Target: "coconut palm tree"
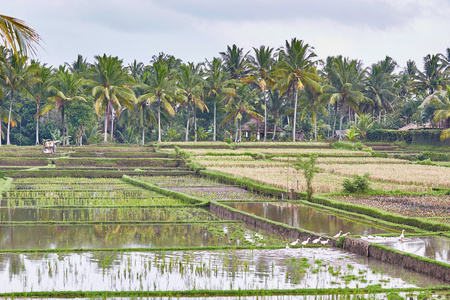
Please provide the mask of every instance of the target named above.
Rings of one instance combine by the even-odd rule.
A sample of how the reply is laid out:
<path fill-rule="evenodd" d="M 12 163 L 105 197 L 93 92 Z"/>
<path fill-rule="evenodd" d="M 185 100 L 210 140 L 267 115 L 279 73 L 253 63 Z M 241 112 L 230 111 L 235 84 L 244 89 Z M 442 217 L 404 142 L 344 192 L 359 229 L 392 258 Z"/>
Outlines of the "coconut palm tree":
<path fill-rule="evenodd" d="M 25 24 L 25 22 L 19 19 L 10 16 L 0 15 L 0 38 L 3 42 L 6 48 L 12 49 L 13 52 L 16 56 L 22 54 L 26 56 L 28 52 L 35 54 L 38 46 L 40 45 L 41 38 L 37 32 L 33 29 Z"/>
<path fill-rule="evenodd" d="M 141 82 L 142 82 L 142 78 L 145 71 L 145 67 L 143 63 L 141 62 L 137 62 L 136 58 L 132 63 L 128 65 L 128 70 L 136 83 Z"/>
<path fill-rule="evenodd" d="M 328 63 L 326 67 L 330 83 L 324 86 L 323 89 L 324 97 L 328 98 L 330 104 L 335 106 L 336 111 L 339 107 L 340 115 L 340 130 L 342 130 L 342 123 L 346 106 L 354 111 L 358 113 L 360 103 L 370 103 L 370 99 L 365 97 L 362 92 L 362 86 L 365 74 L 360 61 L 356 60 L 352 60 L 339 56 L 328 60 Z M 332 136 L 334 135 L 336 124 L 337 113 L 335 113 Z"/>
<path fill-rule="evenodd" d="M 443 120 L 445 124 L 444 127 L 448 129 L 443 130 L 440 137 L 442 141 L 443 140 L 449 138 L 450 138 L 450 127 L 449 129 L 450 121 L 450 92 L 448 89 L 446 95 L 437 95 L 437 106 L 438 110 L 435 110 L 433 120 L 434 122 L 438 122 Z"/>
<path fill-rule="evenodd" d="M 197 141 L 197 130 L 196 115 L 195 110 L 197 106 L 202 112 L 204 109 L 208 109 L 204 103 L 203 98 L 203 81 L 202 77 L 203 73 L 200 65 L 195 65 L 192 63 L 188 63 L 190 64 L 180 66 L 180 71 L 178 81 L 178 85 L 180 98 L 182 102 L 186 104 L 187 110 L 187 120 L 185 141 L 188 142 L 188 137 L 190 121 L 190 114 L 192 109 L 194 116 L 194 125 L 195 141 Z"/>
<path fill-rule="evenodd" d="M 158 60 L 153 63 L 152 67 L 145 72 L 143 76 L 143 83 L 135 85 L 137 88 L 142 90 L 143 94 L 138 98 L 138 102 L 141 103 L 151 104 L 157 102 L 158 137 L 158 142 L 161 142 L 161 107 L 170 115 L 174 117 L 175 113 L 172 103 L 174 100 L 174 87 L 172 82 L 169 78 L 169 71 L 167 63 L 163 60 Z"/>
<path fill-rule="evenodd" d="M 293 141 L 295 142 L 296 123 L 298 100 L 298 91 L 303 89 L 307 84 L 316 90 L 320 90 L 320 86 L 317 82 L 322 80 L 319 75 L 315 72 L 315 67 L 316 63 L 313 59 L 317 56 L 312 50 L 314 49 L 303 41 L 293 38 L 290 42 L 286 40 L 285 47 L 278 52 L 279 59 L 277 67 L 281 76 L 273 88 L 278 88 L 281 90 L 285 90 L 294 95 L 294 112 L 292 129 Z"/>
<path fill-rule="evenodd" d="M 41 102 L 51 96 L 51 91 L 50 87 L 52 86 L 54 78 L 53 73 L 51 68 L 46 66 L 46 64 L 40 65 L 36 62 L 36 71 L 35 75 L 40 79 L 40 81 L 24 89 L 22 92 L 27 98 L 36 101 L 36 145 L 39 145 L 39 124 L 40 116 L 39 114 Z"/>
<path fill-rule="evenodd" d="M 86 81 L 77 74 L 71 73 L 64 67 L 60 67 L 55 76 L 52 86 L 49 87 L 49 91 L 53 96 L 47 98 L 48 102 L 39 113 L 39 115 L 45 114 L 54 109 L 60 110 L 61 114 L 62 131 L 63 138 L 62 145 L 69 145 L 69 128 L 67 118 L 66 108 L 71 101 L 82 101 L 87 102 L 83 95 L 82 87 L 86 84 Z"/>
<path fill-rule="evenodd" d="M 238 48 L 234 43 L 232 47 L 227 46 L 227 52 L 220 52 L 225 65 L 225 69 L 230 75 L 230 79 L 240 79 L 246 77 L 250 71 L 247 60 L 248 58 L 248 51 L 245 55 L 243 52 L 243 48 Z"/>
<path fill-rule="evenodd" d="M 310 86 L 306 86 L 299 94 L 299 100 L 298 98 L 299 106 L 301 109 L 301 122 L 310 113 L 312 120 L 314 124 L 314 139 L 317 140 L 317 117 L 320 112 L 325 116 L 327 116 L 327 110 L 325 106 L 328 102 L 327 97 L 322 97 L 322 91 L 317 91 Z"/>
<path fill-rule="evenodd" d="M 79 54 L 78 53 L 77 59 L 70 64 L 69 63 L 65 63 L 71 73 L 84 74 L 87 72 L 90 65 L 87 61 L 87 58 L 83 58 L 83 56 Z"/>
<path fill-rule="evenodd" d="M 274 90 L 268 90 L 268 108 L 274 119 L 274 126 L 272 138 L 272 141 L 274 141 L 276 136 L 278 119 L 283 115 L 286 115 L 288 110 L 288 103 L 289 103 L 287 99 L 284 94 L 283 96 L 280 91 L 281 90 L 276 89 Z"/>
<path fill-rule="evenodd" d="M 104 142 L 107 142 L 107 130 L 109 118 L 111 120 L 111 140 L 113 140 L 113 110 L 115 110 L 117 116 L 119 116 L 123 106 L 132 110 L 136 100 L 136 98 L 132 89 L 131 88 L 131 84 L 133 84 L 133 78 L 127 73 L 122 61 L 117 57 L 107 56 L 105 54 L 102 56 L 95 56 L 96 61 L 89 70 L 89 76 L 90 84 L 92 87 L 92 94 L 96 100 L 95 101 L 95 111 L 97 115 L 105 113 L 104 130 Z"/>
<path fill-rule="evenodd" d="M 136 119 L 138 123 L 138 127 L 142 128 L 142 134 L 141 145 L 143 146 L 145 143 L 145 129 L 149 127 L 152 123 L 156 123 L 156 117 L 154 112 L 151 106 L 155 103 L 151 103 L 144 97 L 142 98 L 138 98 L 138 100 L 133 109 L 133 111 L 130 117 L 132 120 L 133 116 Z"/>
<path fill-rule="evenodd" d="M 204 87 L 208 96 L 212 97 L 213 101 L 214 109 L 213 108 L 214 120 L 213 141 L 216 141 L 217 122 L 216 117 L 217 105 L 219 101 L 227 102 L 232 97 L 236 97 L 237 95 L 235 91 L 235 85 L 238 81 L 230 79 L 228 75 L 223 69 L 223 61 L 218 58 L 214 58 L 211 62 L 206 60 L 206 79 L 204 83 Z"/>
<path fill-rule="evenodd" d="M 251 71 L 251 75 L 241 80 L 245 82 L 249 83 L 257 87 L 260 91 L 262 95 L 264 104 L 264 136 L 263 141 L 266 142 L 267 130 L 267 89 L 274 85 L 275 81 L 273 76 L 273 72 L 275 61 L 272 54 L 273 48 L 262 46 L 258 49 L 253 47 L 255 53 L 255 57 L 249 57 L 250 67 Z"/>
<path fill-rule="evenodd" d="M 6 89 L 10 91 L 10 106 L 8 119 L 7 132 L 7 145 L 10 145 L 10 136 L 11 118 L 12 110 L 14 99 L 14 95 L 16 91 L 20 91 L 25 88 L 41 80 L 37 77 L 35 77 L 35 66 L 28 66 L 27 62 L 28 58 L 25 56 L 19 56 L 15 55 L 10 51 L 0 51 L 3 55 L 0 56 L 0 86 L 2 86 Z"/>
<path fill-rule="evenodd" d="M 3 122 L 6 124 L 8 121 L 9 113 L 9 109 L 7 104 L 5 100 L 6 99 L 4 91 L 1 87 L 0 90 L 0 147 L 2 144 L 2 139 L 6 138 L 6 133 L 3 126 Z M 21 117 L 13 110 L 11 116 L 11 126 L 13 127 L 17 126 L 17 121 L 21 121 Z"/>
<path fill-rule="evenodd" d="M 236 131 L 235 142 L 240 141 L 242 120 L 246 117 L 247 114 L 255 118 L 262 120 L 263 117 L 259 114 L 254 106 L 255 103 L 259 102 L 258 90 L 252 89 L 246 84 L 241 84 L 237 91 L 238 97 L 231 98 L 225 106 L 224 110 L 229 113 L 221 123 L 222 125 L 229 121 L 234 119 L 236 127 Z"/>
<path fill-rule="evenodd" d="M 450 80 L 449 73 L 445 72 L 447 65 L 439 54 L 433 55 L 428 54 L 428 55 L 424 57 L 424 71 L 422 72 L 418 70 L 412 83 L 415 88 L 420 92 L 426 92 L 431 94 L 440 89 L 444 89 L 448 85 L 450 84 Z"/>

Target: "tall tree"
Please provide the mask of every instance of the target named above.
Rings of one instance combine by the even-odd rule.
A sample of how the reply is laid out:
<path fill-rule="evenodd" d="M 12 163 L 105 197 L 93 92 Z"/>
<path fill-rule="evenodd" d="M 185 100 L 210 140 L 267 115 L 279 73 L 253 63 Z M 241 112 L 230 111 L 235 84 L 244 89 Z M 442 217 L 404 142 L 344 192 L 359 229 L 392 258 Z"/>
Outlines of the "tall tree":
<path fill-rule="evenodd" d="M 327 110 L 325 106 L 327 103 L 327 97 L 322 97 L 322 91 L 317 91 L 310 86 L 306 86 L 299 94 L 299 106 L 301 109 L 301 122 L 309 113 L 311 116 L 311 118 L 314 124 L 314 139 L 317 140 L 317 117 L 320 112 L 325 116 L 327 116 Z"/>
<path fill-rule="evenodd" d="M 243 52 L 243 48 L 238 48 L 235 44 L 231 47 L 227 46 L 227 52 L 220 52 L 221 55 L 224 62 L 226 71 L 229 72 L 231 79 L 239 79 L 243 78 L 247 76 L 250 70 L 249 69 L 247 60 L 248 56 L 248 52 L 244 54 Z"/>
<path fill-rule="evenodd" d="M 107 142 L 107 130 L 108 122 L 111 118 L 111 140 L 113 140 L 113 109 L 118 117 L 120 115 L 122 107 L 128 108 L 131 110 L 136 101 L 134 93 L 130 86 L 133 82 L 133 78 L 127 73 L 122 61 L 117 57 L 107 56 L 105 54 L 102 56 L 95 56 L 95 62 L 89 70 L 89 77 L 92 88 L 92 94 L 96 100 L 95 105 L 95 109 L 97 116 L 105 112 L 104 131 L 104 142 Z"/>
<path fill-rule="evenodd" d="M 338 56 L 328 61 L 329 63 L 326 67 L 330 83 L 324 86 L 323 90 L 325 97 L 328 97 L 330 104 L 335 106 L 335 110 L 339 109 L 340 113 L 340 130 L 342 130 L 342 123 L 346 109 L 353 109 L 353 111 L 358 112 L 360 103 L 371 101 L 362 94 L 362 86 L 365 74 L 360 61 L 356 60 L 352 60 Z M 335 115 L 333 127 L 333 137 L 335 132 L 337 112 L 335 112 Z"/>
<path fill-rule="evenodd" d="M 83 56 L 79 54 L 77 55 L 77 59 L 70 64 L 69 63 L 65 63 L 71 73 L 84 74 L 87 72 L 90 65 L 87 61 L 87 58 L 83 58 Z"/>
<path fill-rule="evenodd" d="M 161 142 L 161 107 L 172 116 L 176 114 L 171 103 L 174 99 L 174 87 L 170 79 L 168 64 L 163 60 L 158 60 L 153 63 L 152 67 L 145 72 L 143 76 L 143 83 L 137 85 L 138 88 L 142 89 L 144 94 L 138 98 L 139 103 L 144 101 L 149 104 L 157 102 L 158 137 L 158 142 Z"/>
<path fill-rule="evenodd" d="M 5 100 L 5 96 L 4 91 L 1 87 L 0 89 L 0 147 L 2 144 L 2 139 L 6 138 L 6 133 L 4 132 L 3 121 L 6 125 L 7 124 L 9 115 L 9 109 L 7 104 Z M 11 126 L 13 127 L 17 126 L 17 121 L 21 120 L 20 114 L 19 116 L 13 109 L 11 116 Z"/>
<path fill-rule="evenodd" d="M 425 91 L 430 94 L 431 94 L 440 89 L 445 89 L 446 85 L 450 85 L 450 80 L 449 73 L 445 72 L 447 65 L 439 54 L 433 55 L 428 54 L 428 55 L 424 57 L 424 71 L 422 72 L 418 70 L 412 83 L 415 88 L 419 91 Z"/>
<path fill-rule="evenodd" d="M 35 72 L 36 77 L 40 79 L 40 81 L 24 89 L 23 92 L 27 98 L 34 100 L 36 103 L 36 145 L 39 145 L 39 124 L 40 116 L 39 114 L 41 102 L 51 96 L 51 91 L 50 87 L 52 86 L 54 77 L 53 76 L 51 67 L 46 67 L 46 64 L 40 65 L 36 62 L 36 74 Z"/>
<path fill-rule="evenodd" d="M 7 128 L 7 145 L 10 145 L 10 136 L 11 118 L 12 110 L 14 99 L 14 95 L 16 91 L 20 91 L 30 85 L 34 84 L 41 80 L 34 75 L 34 67 L 28 66 L 27 62 L 28 58 L 25 56 L 19 56 L 15 55 L 10 51 L 1 51 L 7 54 L 0 56 L 0 86 L 2 86 L 6 89 L 10 91 L 10 105 Z"/>
<path fill-rule="evenodd" d="M 223 68 L 223 64 L 221 59 L 217 58 L 213 58 L 211 62 L 206 60 L 206 75 L 207 77 L 204 83 L 205 88 L 208 96 L 213 97 L 213 107 L 214 121 L 213 140 L 216 141 L 217 129 L 217 119 L 216 114 L 218 101 L 222 101 L 227 102 L 232 97 L 236 97 L 235 86 L 236 81 L 229 79 L 228 75 Z"/>
<path fill-rule="evenodd" d="M 309 85 L 316 90 L 320 90 L 320 86 L 318 83 L 321 79 L 319 75 L 315 72 L 315 67 L 316 63 L 314 59 L 317 55 L 313 52 L 313 48 L 303 41 L 293 38 L 290 42 L 286 40 L 285 47 L 280 50 L 278 54 L 279 56 L 278 66 L 281 77 L 275 85 L 274 88 L 287 91 L 294 94 L 294 112 L 292 128 L 293 141 L 295 142 L 296 138 L 296 124 L 298 100 L 298 91 L 304 89 L 305 85 Z"/>
<path fill-rule="evenodd" d="M 268 90 L 268 108 L 274 119 L 274 126 L 272 138 L 272 141 L 274 141 L 276 136 L 278 119 L 283 115 L 285 115 L 287 111 L 288 106 L 288 102 L 285 96 L 286 95 L 281 94 L 280 90 L 276 89 L 274 90 Z"/>
<path fill-rule="evenodd" d="M 6 48 L 12 49 L 16 56 L 22 54 L 26 56 L 29 51 L 32 55 L 36 53 L 37 47 L 40 44 L 41 38 L 37 32 L 33 29 L 25 24 L 25 22 L 19 19 L 10 16 L 0 15 L 0 37 L 4 44 Z"/>
<path fill-rule="evenodd" d="M 185 141 L 188 142 L 188 137 L 190 121 L 190 114 L 192 109 L 194 116 L 194 122 L 195 142 L 197 136 L 196 129 L 197 131 L 196 114 L 195 110 L 197 106 L 202 112 L 206 108 L 203 99 L 203 83 L 201 65 L 195 65 L 192 63 L 188 63 L 190 64 L 180 66 L 180 71 L 178 83 L 180 99 L 184 102 L 187 108 L 187 120 Z"/>
<path fill-rule="evenodd" d="M 61 112 L 61 118 L 63 139 L 62 144 L 65 145 L 69 145 L 68 121 L 66 109 L 71 101 L 87 101 L 83 96 L 82 87 L 85 85 L 86 81 L 77 74 L 72 74 L 64 67 L 60 67 L 60 69 L 56 72 L 54 80 L 52 84 L 49 88 L 49 90 L 53 96 L 47 98 L 48 102 L 39 113 L 40 116 L 47 113 L 51 110 L 56 109 Z"/>
<path fill-rule="evenodd" d="M 252 84 L 257 87 L 260 91 L 262 95 L 264 104 L 264 136 L 263 141 L 266 142 L 267 132 L 267 89 L 274 85 L 273 69 L 275 61 L 272 55 L 273 48 L 262 46 L 258 49 L 253 47 L 256 56 L 249 58 L 251 71 L 251 75 L 247 77 L 242 79 L 244 82 Z"/>

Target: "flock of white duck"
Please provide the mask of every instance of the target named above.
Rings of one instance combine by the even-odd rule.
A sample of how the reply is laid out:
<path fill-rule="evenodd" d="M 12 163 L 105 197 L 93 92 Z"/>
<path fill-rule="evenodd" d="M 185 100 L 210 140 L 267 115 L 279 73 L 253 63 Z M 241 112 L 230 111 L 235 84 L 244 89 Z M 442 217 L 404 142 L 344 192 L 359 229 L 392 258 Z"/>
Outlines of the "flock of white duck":
<path fill-rule="evenodd" d="M 327 245 L 330 239 L 322 240 L 322 237 L 319 237 L 319 238 L 312 240 L 312 244 L 318 244 Z M 360 237 L 363 239 L 386 239 L 386 237 L 369 235 L 366 237 Z M 332 237 L 335 239 L 342 237 L 346 236 L 351 233 L 349 232 L 342 234 L 342 231 L 341 231 Z M 403 228 L 401 235 L 397 237 L 398 241 L 403 243 L 404 239 L 404 232 L 405 230 Z M 309 238 L 306 240 L 301 242 L 301 246 L 305 246 L 310 242 L 311 238 Z M 291 246 L 295 246 L 301 241 L 298 239 L 290 243 Z M 289 248 L 289 244 L 287 244 L 285 248 Z"/>

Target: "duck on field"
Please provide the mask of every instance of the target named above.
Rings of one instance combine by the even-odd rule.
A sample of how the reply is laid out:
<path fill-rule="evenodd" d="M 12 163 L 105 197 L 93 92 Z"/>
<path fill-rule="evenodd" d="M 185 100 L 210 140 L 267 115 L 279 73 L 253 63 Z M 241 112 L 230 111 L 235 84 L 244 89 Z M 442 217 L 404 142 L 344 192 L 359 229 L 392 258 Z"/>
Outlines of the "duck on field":
<path fill-rule="evenodd" d="M 302 244 L 303 246 L 307 245 L 310 240 L 310 238 L 308 238 L 308 239 L 302 242 Z"/>
<path fill-rule="evenodd" d="M 342 233 L 342 229 L 340 232 L 339 230 L 339 233 L 334 236 L 334 239 L 338 239 Z"/>
<path fill-rule="evenodd" d="M 406 230 L 403 229 L 401 234 L 398 238 L 399 241 L 402 242 L 403 242 L 404 236 L 404 231 Z"/>
<path fill-rule="evenodd" d="M 341 235 L 343 237 L 348 235 L 349 234 L 351 233 L 349 232 L 346 233 Z"/>
<path fill-rule="evenodd" d="M 286 249 L 289 249 L 290 248 L 288 242 L 286 245 Z"/>
<path fill-rule="evenodd" d="M 321 241 L 321 244 L 324 245 L 328 244 L 329 240 L 328 238 L 326 241 Z"/>
<path fill-rule="evenodd" d="M 296 244 L 301 240 L 298 239 L 290 243 L 291 247 L 292 246 L 298 245 Z"/>
<path fill-rule="evenodd" d="M 319 238 L 312 241 L 313 245 L 314 244 L 320 243 L 318 242 L 322 239 L 321 238 L 320 236 Z"/>

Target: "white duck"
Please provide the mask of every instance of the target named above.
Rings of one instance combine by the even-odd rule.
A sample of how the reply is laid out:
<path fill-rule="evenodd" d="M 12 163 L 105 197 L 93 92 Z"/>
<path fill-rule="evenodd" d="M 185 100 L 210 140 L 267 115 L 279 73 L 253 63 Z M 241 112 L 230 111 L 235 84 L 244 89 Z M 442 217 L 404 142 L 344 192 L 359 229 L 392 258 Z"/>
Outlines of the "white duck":
<path fill-rule="evenodd" d="M 308 239 L 304 241 L 301 243 L 303 246 L 307 245 L 310 240 L 310 238 L 308 238 Z"/>
<path fill-rule="evenodd" d="M 320 243 L 318 242 L 322 239 L 321 238 L 320 236 L 319 238 L 312 241 L 313 245 L 314 244 Z"/>
<path fill-rule="evenodd" d="M 342 232 L 343 231 L 339 231 L 339 233 L 334 236 L 334 239 L 337 239 L 341 236 Z"/>
<path fill-rule="evenodd" d="M 298 239 L 290 243 L 291 247 L 292 246 L 298 245 L 296 244 L 301 240 Z"/>
<path fill-rule="evenodd" d="M 326 241 L 321 241 L 321 244 L 324 245 L 328 244 L 329 240 L 328 238 Z"/>

